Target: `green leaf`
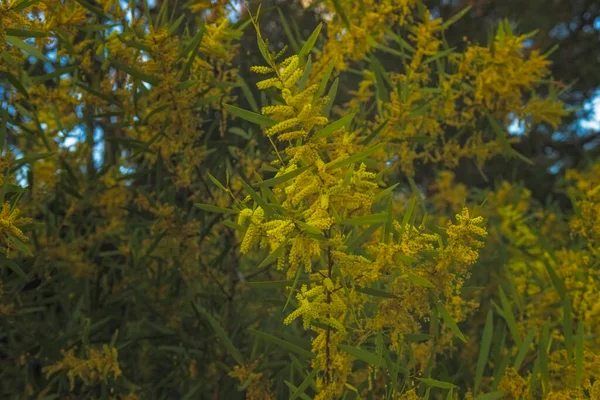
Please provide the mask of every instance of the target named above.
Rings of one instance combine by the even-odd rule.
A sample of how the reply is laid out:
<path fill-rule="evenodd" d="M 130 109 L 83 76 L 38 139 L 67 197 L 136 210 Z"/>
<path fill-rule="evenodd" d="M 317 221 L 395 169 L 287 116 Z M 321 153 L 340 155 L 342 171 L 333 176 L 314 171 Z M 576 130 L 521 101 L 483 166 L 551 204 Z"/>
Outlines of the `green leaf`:
<path fill-rule="evenodd" d="M 261 262 L 257 268 L 260 269 L 270 264 L 280 257 L 280 256 L 284 250 L 288 242 L 287 238 L 284 242 L 283 242 L 272 252 Z"/>
<path fill-rule="evenodd" d="M 297 268 L 296 275 L 296 276 L 288 294 L 285 305 L 284 306 L 283 311 L 285 311 L 287 307 L 290 302 L 292 297 L 296 290 L 298 283 L 302 270 L 302 268 Z"/>
<path fill-rule="evenodd" d="M 6 29 L 5 30 L 5 34 L 8 35 L 16 37 L 20 37 L 29 38 L 34 37 L 39 38 L 43 38 L 48 36 L 46 32 L 38 31 L 24 30 L 18 29 L 8 28 Z"/>
<path fill-rule="evenodd" d="M 294 283 L 292 280 L 281 280 L 277 281 L 260 281 L 246 282 L 245 285 L 252 288 L 257 289 L 279 289 L 287 287 Z M 299 279 L 299 283 L 307 283 L 310 281 L 307 279 Z"/>
<path fill-rule="evenodd" d="M 505 151 L 510 152 L 511 148 L 510 144 L 508 141 L 506 133 L 500 126 L 496 120 L 490 115 L 492 114 L 488 114 L 487 117 L 489 122 L 492 129 L 496 134 L 500 143 L 504 146 L 505 150 Z"/>
<path fill-rule="evenodd" d="M 398 298 L 396 295 L 376 289 L 367 287 L 363 287 L 355 286 L 355 290 L 358 292 L 376 297 L 385 298 L 391 298 L 395 299 Z"/>
<path fill-rule="evenodd" d="M 577 332 L 577 336 L 575 341 L 576 347 L 575 353 L 576 373 L 576 388 L 582 388 L 583 375 L 584 353 L 583 325 L 583 321 L 579 321 L 578 326 Z"/>
<path fill-rule="evenodd" d="M 284 382 L 289 388 L 292 393 L 293 393 L 298 390 L 298 388 L 290 382 L 286 380 L 284 380 Z M 309 396 L 304 393 L 302 393 L 298 396 L 303 400 L 312 400 Z"/>
<path fill-rule="evenodd" d="M 466 339 L 460 330 L 458 326 L 451 316 L 445 308 L 441 301 L 438 300 L 436 304 L 438 311 L 441 315 L 443 319 L 457 338 L 466 343 Z"/>
<path fill-rule="evenodd" d="M 332 169 L 337 168 L 342 166 L 360 162 L 361 161 L 380 150 L 384 147 L 386 143 L 381 143 L 377 145 L 345 159 L 340 160 L 333 162 L 328 163 L 326 166 L 327 168 Z"/>
<path fill-rule="evenodd" d="M 399 184 L 400 183 L 397 183 L 381 191 L 374 197 L 373 202 L 375 203 L 383 198 L 387 197 Z"/>
<path fill-rule="evenodd" d="M 70 73 L 76 70 L 79 67 L 76 65 L 72 65 L 70 66 L 66 66 L 61 68 L 57 68 L 56 70 L 48 74 L 37 76 L 31 77 L 32 81 L 36 83 L 41 83 L 49 80 L 55 78 L 60 77 L 61 75 Z"/>
<path fill-rule="evenodd" d="M 89 87 L 85 85 L 80 82 L 77 82 L 77 86 L 90 94 L 99 98 L 111 104 L 121 107 L 116 99 L 97 90 L 93 88 Z"/>
<path fill-rule="evenodd" d="M 292 394 L 290 397 L 290 400 L 294 400 L 302 394 L 304 394 L 304 392 L 308 387 L 314 379 L 319 370 L 320 369 L 314 369 L 311 372 L 296 389 Z"/>
<path fill-rule="evenodd" d="M 33 154 L 26 156 L 23 157 L 14 161 L 13 165 L 12 166 L 13 168 L 17 168 L 25 164 L 31 163 L 38 160 L 47 158 L 53 155 L 51 154 L 53 153 L 42 153 L 38 154 Z"/>
<path fill-rule="evenodd" d="M 260 52 L 266 62 L 272 67 L 273 67 L 273 62 L 270 55 L 268 51 L 267 45 L 262 38 L 259 32 L 257 32 L 257 44 Z"/>
<path fill-rule="evenodd" d="M 339 129 L 340 129 L 348 124 L 354 119 L 355 113 L 352 113 L 345 116 L 340 119 L 329 124 L 319 131 L 312 137 L 316 139 L 330 136 L 334 132 Z"/>
<path fill-rule="evenodd" d="M 488 112 L 487 117 L 489 122 L 492 129 L 496 134 L 499 141 L 503 146 L 507 155 L 511 156 L 515 156 L 519 158 L 528 164 L 532 165 L 535 163 L 511 147 L 509 142 L 507 136 L 506 132 L 502 129 L 496 120 Z"/>
<path fill-rule="evenodd" d="M 199 208 L 203 210 L 215 213 L 224 214 L 236 214 L 240 213 L 238 211 L 233 209 L 229 209 L 212 205 L 207 204 L 195 203 L 194 205 Z"/>
<path fill-rule="evenodd" d="M 371 225 L 386 222 L 387 218 L 387 213 L 377 213 L 379 214 L 374 214 L 363 216 L 357 217 L 342 221 L 342 225 L 354 225 L 352 226 L 361 225 Z"/>
<path fill-rule="evenodd" d="M 567 359 L 568 361 L 572 360 L 573 356 L 573 338 L 572 315 L 572 308 L 570 296 L 566 296 L 563 302 L 563 326 L 565 342 L 565 346 L 567 354 Z"/>
<path fill-rule="evenodd" d="M 33 256 L 33 254 L 27 246 L 26 244 L 21 241 L 21 240 L 10 233 L 6 232 L 6 234 L 8 238 L 16 247 L 20 252 L 27 256 Z"/>
<path fill-rule="evenodd" d="M 386 34 L 387 34 L 397 43 L 401 46 L 401 48 L 413 53 L 417 50 L 413 47 L 406 41 L 389 29 L 386 29 Z"/>
<path fill-rule="evenodd" d="M 496 391 L 480 395 L 476 397 L 476 400 L 497 400 L 505 398 L 507 396 L 507 392 Z"/>
<path fill-rule="evenodd" d="M 172 107 L 172 104 L 164 104 L 156 107 L 147 114 L 144 118 L 142 122 L 143 125 L 145 125 L 150 121 L 151 117 L 170 107 Z"/>
<path fill-rule="evenodd" d="M 4 153 L 3 152 L 6 141 L 7 131 L 8 118 L 9 118 L 8 112 L 5 108 L 1 107 L 0 110 L 0 154 Z"/>
<path fill-rule="evenodd" d="M 408 334 L 404 335 L 405 340 L 408 342 L 418 342 L 427 341 L 432 339 L 432 336 L 427 334 L 419 333 L 417 334 Z"/>
<path fill-rule="evenodd" d="M 227 104 L 223 103 L 223 106 L 227 111 L 236 116 L 253 123 L 264 126 L 272 126 L 278 123 L 277 122 L 265 116 L 249 111 Z"/>
<path fill-rule="evenodd" d="M 312 67 L 312 58 L 309 54 L 307 62 L 304 68 L 303 74 L 298 84 L 298 88 L 302 91 L 305 87 L 308 79 L 309 78 Z"/>
<path fill-rule="evenodd" d="M 430 281 L 418 275 L 416 275 L 412 273 L 408 273 L 406 276 L 406 279 L 415 284 L 419 286 L 433 288 L 434 286 Z"/>
<path fill-rule="evenodd" d="M 80 4 L 83 7 L 102 18 L 108 18 L 108 16 L 104 13 L 102 8 L 96 7 L 83 0 L 76 0 L 76 2 Z"/>
<path fill-rule="evenodd" d="M 358 237 L 354 238 L 348 243 L 347 247 L 347 251 L 350 252 L 354 251 L 355 249 L 366 241 L 370 239 L 375 231 L 381 226 L 381 223 L 372 225 L 367 229 L 361 233 Z"/>
<path fill-rule="evenodd" d="M 248 331 L 253 334 L 268 342 L 272 343 L 287 350 L 297 354 L 304 357 L 311 359 L 315 357 L 313 353 L 287 341 L 272 335 L 250 328 Z"/>
<path fill-rule="evenodd" d="M 197 314 L 202 314 L 208 321 L 214 331 L 219 338 L 221 342 L 227 349 L 230 354 L 235 360 L 239 365 L 244 365 L 245 361 L 240 351 L 234 345 L 230 339 L 225 331 L 214 317 L 206 310 L 202 307 L 196 305 L 193 301 L 192 305 Z"/>
<path fill-rule="evenodd" d="M 27 282 L 29 281 L 29 279 L 27 275 L 17 263 L 12 260 L 8 259 L 4 254 L 0 253 L 0 265 L 8 267 L 10 269 L 17 275 Z"/>
<path fill-rule="evenodd" d="M 326 71 L 323 75 L 319 86 L 317 91 L 315 95 L 317 97 L 321 97 L 325 91 L 328 82 L 338 57 L 334 57 L 331 61 Z"/>
<path fill-rule="evenodd" d="M 369 365 L 378 367 L 381 366 L 382 357 L 377 356 L 377 355 L 367 351 L 360 348 L 347 345 L 339 344 L 338 347 L 343 351 L 360 360 L 367 362 Z"/>
<path fill-rule="evenodd" d="M 434 55 L 427 58 L 423 61 L 423 64 L 426 65 L 437 60 L 447 56 L 451 54 L 451 53 L 457 48 L 453 47 L 446 50 L 439 52 Z"/>
<path fill-rule="evenodd" d="M 526 337 L 520 346 L 518 351 L 517 356 L 513 364 L 513 368 L 518 371 L 520 369 L 521 365 L 524 360 L 535 337 L 536 329 L 532 328 L 528 333 Z"/>
<path fill-rule="evenodd" d="M 311 51 L 320 33 L 322 27 L 322 23 L 319 23 L 319 24 L 304 44 L 301 49 L 298 55 L 300 60 L 300 64 L 303 64 L 304 57 L 308 55 Z"/>
<path fill-rule="evenodd" d="M 16 3 L 10 8 L 15 11 L 20 11 L 37 3 L 41 1 L 42 0 L 23 0 L 21 1 Z"/>
<path fill-rule="evenodd" d="M 252 186 L 269 187 L 274 186 L 288 181 L 303 173 L 312 167 L 309 165 L 307 166 L 301 167 L 297 169 L 282 175 L 269 179 L 263 181 L 255 184 Z"/>
<path fill-rule="evenodd" d="M 300 48 L 298 43 L 294 37 L 289 26 L 283 13 L 279 7 L 277 9 L 280 20 L 281 21 L 284 32 L 293 50 L 296 55 L 300 50 Z"/>
<path fill-rule="evenodd" d="M 333 0 L 334 7 L 337 15 L 339 16 L 346 27 L 347 29 L 351 29 L 350 23 L 344 11 L 344 9 L 340 4 L 339 0 Z"/>
<path fill-rule="evenodd" d="M 324 107 L 323 108 L 323 115 L 327 117 L 329 116 L 332 107 L 335 100 L 339 84 L 339 78 L 336 78 L 332 84 L 328 93 L 327 98 L 328 96 L 328 101 Z"/>
<path fill-rule="evenodd" d="M 317 228 L 302 221 L 295 221 L 295 224 L 302 230 L 307 233 L 312 237 L 316 239 L 324 240 L 325 238 L 323 232 Z"/>
<path fill-rule="evenodd" d="M 542 379 L 542 384 L 543 392 L 546 393 L 548 392 L 550 379 L 548 365 L 548 346 L 550 338 L 550 320 L 547 320 L 543 327 L 539 342 L 538 349 L 538 357 L 540 368 L 540 372 Z"/>
<path fill-rule="evenodd" d="M 256 101 L 249 87 L 241 75 L 238 74 L 237 78 L 238 78 L 239 85 L 241 88 L 244 95 L 244 96 L 248 102 L 253 112 L 258 113 L 259 113 L 260 110 Z"/>
<path fill-rule="evenodd" d="M 458 387 L 450 383 L 432 379 L 428 378 L 418 378 L 416 379 L 420 381 L 431 387 L 439 388 L 444 389 L 453 389 Z"/>
<path fill-rule="evenodd" d="M 207 174 L 208 176 L 211 181 L 218 187 L 224 191 L 228 191 L 212 174 L 208 173 Z"/>
<path fill-rule="evenodd" d="M 50 62 L 41 51 L 33 45 L 23 41 L 14 36 L 6 35 L 5 38 L 7 42 L 20 49 L 24 51 L 34 57 L 44 62 Z"/>
<path fill-rule="evenodd" d="M 521 337 L 520 337 L 515 318 L 512 310 L 512 306 L 508 300 L 501 286 L 499 290 L 503 313 L 503 316 L 507 324 L 513 338 L 517 346 L 520 346 L 521 342 Z"/>
<path fill-rule="evenodd" d="M 366 145 L 372 141 L 381 131 L 387 124 L 389 121 L 389 119 L 386 119 L 383 123 L 378 126 L 371 134 L 361 142 L 362 145 Z"/>
<path fill-rule="evenodd" d="M 200 48 L 201 44 L 205 31 L 205 25 L 201 24 L 198 30 L 183 51 L 183 57 L 187 57 L 186 63 L 182 71 L 181 81 L 185 81 L 188 79 L 191 68 Z"/>
<path fill-rule="evenodd" d="M 467 6 L 442 24 L 439 29 L 443 31 L 447 29 L 459 20 L 470 11 L 472 7 L 471 6 Z"/>
<path fill-rule="evenodd" d="M 124 72 L 137 79 L 139 79 L 152 85 L 156 85 L 160 82 L 160 78 L 146 74 L 139 70 L 133 67 L 124 64 L 111 58 L 110 62 L 114 67 Z"/>
<path fill-rule="evenodd" d="M 406 231 L 409 221 L 412 216 L 414 209 L 416 205 L 416 200 L 417 200 L 415 196 L 413 196 L 410 201 L 408 205 L 407 209 L 403 215 L 403 217 L 401 223 L 402 230 L 401 235 Z"/>
<path fill-rule="evenodd" d="M 27 91 L 20 80 L 9 72 L 5 70 L 4 74 L 9 82 L 26 98 L 30 98 Z"/>
<path fill-rule="evenodd" d="M 269 206 L 263 198 L 251 187 L 245 181 L 241 180 L 241 183 L 247 193 L 254 201 L 254 202 L 262 208 L 267 216 L 273 215 L 274 211 L 271 206 Z"/>
<path fill-rule="evenodd" d="M 492 309 L 488 311 L 480 346 L 480 349 L 477 362 L 475 379 L 474 386 L 474 393 L 478 394 L 485 367 L 488 361 L 489 354 L 492 340 L 493 332 L 493 314 Z"/>
<path fill-rule="evenodd" d="M 564 283 L 560 277 L 557 274 L 552 266 L 551 266 L 549 261 L 543 257 L 544 265 L 550 277 L 552 282 L 558 293 L 561 299 L 561 301 L 565 301 L 566 295 L 566 288 Z"/>

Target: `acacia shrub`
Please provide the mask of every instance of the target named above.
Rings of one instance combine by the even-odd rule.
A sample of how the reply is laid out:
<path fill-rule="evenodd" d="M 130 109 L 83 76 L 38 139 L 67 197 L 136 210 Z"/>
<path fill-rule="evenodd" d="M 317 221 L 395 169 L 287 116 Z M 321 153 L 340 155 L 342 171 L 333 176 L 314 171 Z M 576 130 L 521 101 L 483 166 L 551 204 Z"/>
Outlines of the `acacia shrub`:
<path fill-rule="evenodd" d="M 556 124 L 565 113 L 548 78 L 548 59 L 537 51 L 526 56 L 522 49 L 532 34 L 518 35 L 504 22 L 494 32 L 487 46 L 470 43 L 451 47 L 444 35 L 464 12 L 445 22 L 434 18 L 419 1 L 322 2 L 314 12 L 324 22 L 304 40 L 284 14 L 246 12 L 236 24 L 227 20 L 227 4 L 194 4 L 198 19 L 173 13 L 167 1 L 154 11 L 145 3 L 16 0 L 2 3 L 2 141 L 5 145 L 2 222 L 4 244 L 1 353 L 12 362 L 0 371 L 6 397 L 141 398 L 474 398 L 596 398 L 598 392 L 594 288 L 597 281 L 597 187 L 595 170 L 571 172 L 574 215 L 531 203 L 526 191 L 509 182 L 483 194 L 455 181 L 454 168 L 473 159 L 483 175 L 486 161 L 498 155 L 529 163 L 510 146 L 515 141 L 503 129 L 515 118 L 532 123 Z M 283 25 L 291 48 L 272 48 L 258 24 L 273 17 Z M 258 37 L 257 57 L 240 57 L 236 41 L 253 27 Z M 432 185 L 416 176 L 417 170 L 431 175 Z M 16 203 L 32 221 L 17 218 Z M 104 147 L 102 161 L 97 160 L 99 145 Z M 81 139 L 70 147 L 73 134 Z"/>

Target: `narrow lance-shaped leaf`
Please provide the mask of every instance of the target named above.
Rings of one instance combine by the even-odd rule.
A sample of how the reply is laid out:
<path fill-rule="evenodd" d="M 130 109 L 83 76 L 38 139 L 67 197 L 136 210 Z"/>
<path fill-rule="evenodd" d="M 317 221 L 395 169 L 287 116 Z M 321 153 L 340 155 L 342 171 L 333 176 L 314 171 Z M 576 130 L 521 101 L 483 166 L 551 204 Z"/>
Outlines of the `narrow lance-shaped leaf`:
<path fill-rule="evenodd" d="M 312 352 L 308 351 L 297 345 L 275 336 L 253 329 L 248 329 L 249 332 L 255 335 L 268 342 L 275 344 L 280 347 L 286 350 L 307 358 L 314 358 L 314 354 Z"/>
<path fill-rule="evenodd" d="M 195 206 L 203 210 L 215 213 L 224 214 L 238 214 L 238 211 L 221 207 L 208 204 L 195 203 Z"/>
<path fill-rule="evenodd" d="M 285 311 L 292 297 L 296 290 L 298 283 L 302 270 L 302 268 L 297 268 L 296 275 L 296 276 L 293 283 L 291 288 L 290 289 L 287 297 L 286 302 L 283 308 L 283 311 Z"/>
<path fill-rule="evenodd" d="M 450 383 L 428 378 L 418 378 L 416 379 L 431 387 L 433 387 L 445 389 L 452 389 L 457 387 L 455 385 Z"/>
<path fill-rule="evenodd" d="M 317 97 L 321 97 L 322 95 L 325 91 L 327 83 L 329 80 L 334 67 L 338 57 L 334 57 L 334 58 L 330 63 L 325 73 L 324 73 L 317 91 L 315 95 Z"/>
<path fill-rule="evenodd" d="M 336 97 L 337 92 L 339 84 L 339 78 L 336 78 L 332 84 L 329 91 L 327 96 L 329 100 L 323 108 L 323 115 L 327 117 L 328 117 Z"/>
<path fill-rule="evenodd" d="M 325 166 L 329 169 L 332 169 L 347 165 L 354 163 L 357 163 L 365 159 L 371 155 L 382 149 L 385 145 L 385 143 L 380 143 L 380 144 L 365 150 L 357 154 L 355 154 L 345 159 L 339 160 L 328 164 Z"/>
<path fill-rule="evenodd" d="M 308 55 L 312 49 L 320 33 L 322 27 L 322 23 L 320 23 L 307 40 L 302 47 L 298 55 L 300 59 L 300 64 L 302 64 L 304 59 L 304 57 Z"/>
<path fill-rule="evenodd" d="M 16 37 L 8 35 L 6 35 L 5 40 L 12 45 L 24 51 L 34 57 L 44 62 L 50 62 L 46 57 L 38 48 L 31 44 L 23 41 Z"/>
<path fill-rule="evenodd" d="M 347 345 L 339 344 L 338 347 L 343 351 L 360 360 L 367 362 L 369 365 L 379 367 L 381 364 L 382 359 L 375 354 L 372 353 L 360 348 Z"/>
<path fill-rule="evenodd" d="M 246 110 L 227 104 L 223 103 L 223 106 L 227 111 L 236 116 L 253 123 L 264 126 L 274 126 L 277 122 L 263 115 L 259 114 Z"/>
<path fill-rule="evenodd" d="M 289 388 L 291 393 L 295 393 L 298 389 L 297 387 L 290 382 L 286 380 L 284 380 L 284 382 Z M 300 393 L 298 397 L 299 397 L 303 400 L 312 400 L 309 396 L 304 393 Z"/>
<path fill-rule="evenodd" d="M 345 126 L 351 122 L 355 115 L 355 113 L 352 113 L 345 116 L 340 119 L 329 124 L 315 134 L 314 136 L 315 140 L 317 138 L 327 137 L 337 130 Z"/>
<path fill-rule="evenodd" d="M 278 258 L 280 257 L 288 243 L 288 239 L 286 239 L 272 252 L 261 262 L 257 268 L 259 269 L 264 267 L 272 263 Z"/>
<path fill-rule="evenodd" d="M 408 273 L 405 278 L 416 285 L 426 287 L 433 288 L 434 286 L 430 281 L 425 278 L 418 275 L 416 275 L 412 273 Z"/>
<path fill-rule="evenodd" d="M 201 44 L 205 31 L 205 25 L 200 25 L 198 32 L 194 36 L 187 48 L 184 51 L 184 56 L 188 57 L 181 74 L 181 81 L 186 81 L 188 78 L 194 61 L 199 51 Z"/>
<path fill-rule="evenodd" d="M 293 400 L 301 396 L 311 383 L 314 379 L 316 375 L 319 371 L 319 369 L 313 369 L 313 370 L 303 381 L 296 389 L 292 394 L 290 397 L 290 400 Z"/>
<path fill-rule="evenodd" d="M 513 338 L 513 339 L 518 347 L 521 343 L 521 339 L 513 312 L 511 303 L 508 300 L 501 286 L 499 290 L 502 306 L 503 316 L 507 324 Z"/>
<path fill-rule="evenodd" d="M 579 321 L 578 325 L 576 341 L 575 359 L 576 367 L 576 388 L 581 388 L 583 380 L 584 349 L 583 328 L 583 322 Z"/>
<path fill-rule="evenodd" d="M 518 371 L 528 352 L 530 347 L 533 342 L 536 333 L 536 329 L 532 328 L 528 333 L 526 337 L 519 348 L 517 355 L 513 364 L 513 368 Z"/>
<path fill-rule="evenodd" d="M 298 53 L 300 50 L 300 48 L 296 40 L 293 35 L 285 17 L 281 9 L 277 7 L 278 14 L 284 30 L 284 32 L 294 52 L 294 53 Z"/>
<path fill-rule="evenodd" d="M 110 60 L 110 63 L 116 68 L 125 72 L 131 76 L 153 85 L 157 85 L 160 81 L 160 78 L 147 74 L 133 67 L 124 64 L 118 61 L 114 60 Z"/>
<path fill-rule="evenodd" d="M 289 172 L 285 174 L 269 179 L 263 181 L 253 185 L 253 186 L 268 187 L 274 186 L 288 181 L 294 178 L 308 170 L 312 166 L 305 166 Z"/>
<path fill-rule="evenodd" d="M 376 289 L 367 287 L 363 287 L 355 286 L 354 290 L 355 289 L 358 292 L 372 296 L 376 297 L 385 298 L 391 298 L 393 299 L 398 298 L 396 295 Z"/>
<path fill-rule="evenodd" d="M 471 6 L 467 6 L 456 14 L 455 15 L 451 17 L 441 25 L 439 29 L 443 31 L 444 30 L 445 30 L 455 23 L 459 20 L 470 11 L 472 7 Z"/>
<path fill-rule="evenodd" d="M 454 320 L 448 312 L 441 301 L 438 301 L 436 304 L 438 310 L 442 317 L 444 321 L 457 338 L 466 343 L 466 339 L 460 330 L 458 326 Z"/>
<path fill-rule="evenodd" d="M 571 310 L 572 306 L 570 297 L 566 296 L 563 302 L 563 325 L 565 342 L 565 346 L 567 353 L 567 358 L 569 361 L 573 359 L 573 332 Z"/>
<path fill-rule="evenodd" d="M 476 367 L 476 371 L 474 387 L 474 393 L 477 393 L 479 390 L 485 367 L 487 363 L 492 340 L 493 330 L 493 314 L 492 310 L 489 310 L 487 316 L 481 341 L 478 359 Z"/>
<path fill-rule="evenodd" d="M 230 339 L 225 331 L 214 317 L 203 308 L 199 306 L 192 302 L 192 305 L 197 314 L 201 314 L 209 323 L 212 328 L 223 344 L 227 349 L 231 355 L 239 365 L 244 365 L 244 359 L 240 351 L 234 345 Z"/>

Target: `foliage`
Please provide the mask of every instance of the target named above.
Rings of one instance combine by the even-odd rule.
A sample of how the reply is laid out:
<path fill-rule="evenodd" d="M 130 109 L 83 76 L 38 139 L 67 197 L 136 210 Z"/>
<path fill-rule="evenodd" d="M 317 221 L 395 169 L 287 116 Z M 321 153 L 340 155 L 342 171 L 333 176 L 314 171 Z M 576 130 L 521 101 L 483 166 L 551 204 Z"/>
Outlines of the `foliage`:
<path fill-rule="evenodd" d="M 434 18 L 420 0 L 324 1 L 310 5 L 319 23 L 307 35 L 282 11 L 245 4 L 235 23 L 227 17 L 235 10 L 228 2 L 189 1 L 186 12 L 166 1 L 153 8 L 147 1 L 3 0 L 0 4 L 1 171 L 0 253 L 1 393 L 6 398 L 88 398 L 131 399 L 160 398 L 266 399 L 569 398 L 600 399 L 599 313 L 600 164 L 570 170 L 556 188 L 573 201 L 569 209 L 551 200 L 542 205 L 517 181 L 488 182 L 485 191 L 456 180 L 462 165 L 473 164 L 486 181 L 485 166 L 500 156 L 523 164 L 534 163 L 514 148 L 518 141 L 505 130 L 516 117 L 532 129 L 540 125 L 556 128 L 567 113 L 551 76 L 548 55 L 525 49 L 534 33 L 517 34 L 507 20 L 496 26 L 487 45 L 475 42 L 449 43 L 445 35 L 470 9 L 447 19 Z M 280 22 L 290 48 L 271 44 L 265 24 Z M 249 57 L 241 44 L 248 34 L 256 40 L 256 51 Z"/>

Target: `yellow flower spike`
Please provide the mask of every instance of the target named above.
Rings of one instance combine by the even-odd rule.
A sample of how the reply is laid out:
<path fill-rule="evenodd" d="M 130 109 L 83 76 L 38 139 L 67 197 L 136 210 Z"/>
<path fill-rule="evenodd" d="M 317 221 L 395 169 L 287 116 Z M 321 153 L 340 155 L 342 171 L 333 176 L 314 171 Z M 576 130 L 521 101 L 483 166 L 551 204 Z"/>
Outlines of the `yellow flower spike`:
<path fill-rule="evenodd" d="M 294 55 L 285 60 L 282 64 L 285 67 L 281 73 L 281 80 L 285 81 L 294 73 L 295 73 L 298 67 L 299 60 L 298 56 Z"/>
<path fill-rule="evenodd" d="M 277 124 L 266 130 L 266 134 L 270 136 L 284 131 L 293 127 L 294 127 L 300 123 L 300 121 L 298 118 L 294 117 L 286 120 Z"/>
<path fill-rule="evenodd" d="M 288 118 L 291 117 L 296 114 L 296 111 L 294 107 L 283 105 L 271 105 L 273 106 L 268 106 L 262 107 L 261 112 L 263 115 L 267 115 L 278 114 L 282 116 L 284 116 Z"/>
<path fill-rule="evenodd" d="M 282 85 L 280 80 L 276 78 L 270 78 L 265 80 L 257 82 L 256 87 L 260 90 L 264 90 L 273 87 L 280 89 L 281 89 Z"/>
<path fill-rule="evenodd" d="M 289 89 L 296 85 L 297 82 L 299 81 L 303 74 L 303 69 L 296 69 L 284 83 L 284 87 Z"/>
<path fill-rule="evenodd" d="M 303 130 L 298 130 L 284 133 L 279 135 L 278 138 L 279 141 L 290 141 L 301 138 L 302 139 L 307 137 L 308 135 L 307 131 Z"/>
<path fill-rule="evenodd" d="M 260 74 L 268 74 L 274 72 L 272 68 L 267 66 L 253 66 L 249 69 L 253 72 Z"/>

